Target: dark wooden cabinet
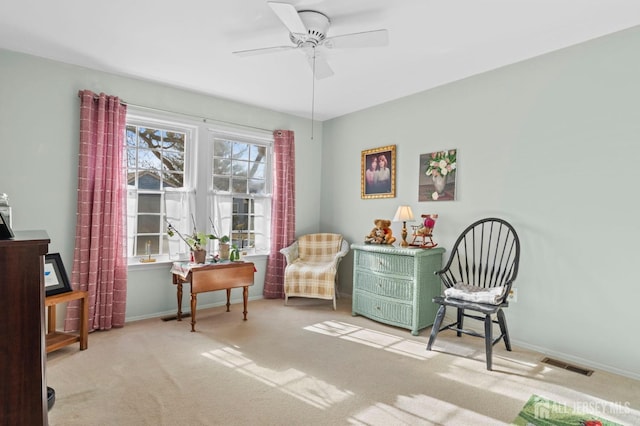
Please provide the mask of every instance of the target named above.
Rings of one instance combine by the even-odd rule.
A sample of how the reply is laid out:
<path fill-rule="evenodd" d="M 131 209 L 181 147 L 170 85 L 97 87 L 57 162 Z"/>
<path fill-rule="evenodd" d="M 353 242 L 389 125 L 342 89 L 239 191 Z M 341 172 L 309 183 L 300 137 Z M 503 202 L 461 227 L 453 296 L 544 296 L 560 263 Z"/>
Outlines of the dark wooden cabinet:
<path fill-rule="evenodd" d="M 11 240 L 0 240 L 0 311 L 4 318 L 0 323 L 0 425 L 48 425 L 46 378 L 45 373 L 46 356 L 45 351 L 44 282 L 44 256 L 48 251 L 49 237 L 45 231 L 15 231 L 15 238 Z"/>

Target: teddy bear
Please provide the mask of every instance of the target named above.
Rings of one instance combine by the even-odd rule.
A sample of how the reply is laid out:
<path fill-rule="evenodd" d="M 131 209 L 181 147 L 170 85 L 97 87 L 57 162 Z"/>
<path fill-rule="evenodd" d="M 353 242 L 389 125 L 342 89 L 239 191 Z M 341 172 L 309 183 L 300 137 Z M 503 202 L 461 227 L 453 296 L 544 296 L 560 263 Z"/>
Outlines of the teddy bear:
<path fill-rule="evenodd" d="M 375 227 L 371 231 L 369 235 L 365 237 L 365 243 L 380 244 L 393 244 L 396 240 L 390 227 L 392 221 L 384 219 L 377 219 L 374 221 Z"/>
<path fill-rule="evenodd" d="M 371 231 L 370 234 L 365 237 L 365 241 L 363 242 L 370 244 L 383 244 L 385 238 L 384 231 L 378 227 L 374 227 Z"/>

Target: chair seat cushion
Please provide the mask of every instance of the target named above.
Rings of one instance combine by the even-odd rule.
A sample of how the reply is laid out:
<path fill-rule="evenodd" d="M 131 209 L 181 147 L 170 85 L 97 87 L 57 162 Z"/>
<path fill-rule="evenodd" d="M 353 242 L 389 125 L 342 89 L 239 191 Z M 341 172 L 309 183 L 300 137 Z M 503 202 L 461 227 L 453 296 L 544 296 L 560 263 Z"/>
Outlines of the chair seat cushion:
<path fill-rule="evenodd" d="M 471 302 L 497 305 L 502 302 L 505 289 L 505 287 L 500 286 L 489 288 L 480 287 L 463 283 L 457 283 L 452 287 L 445 289 L 444 294 L 446 298 L 458 299 Z"/>

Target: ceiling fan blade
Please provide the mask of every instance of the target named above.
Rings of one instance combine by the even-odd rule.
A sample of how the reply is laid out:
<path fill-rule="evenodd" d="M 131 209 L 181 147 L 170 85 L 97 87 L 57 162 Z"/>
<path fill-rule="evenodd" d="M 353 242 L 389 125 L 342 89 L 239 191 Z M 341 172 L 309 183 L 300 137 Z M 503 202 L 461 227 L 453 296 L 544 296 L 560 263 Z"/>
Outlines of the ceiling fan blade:
<path fill-rule="evenodd" d="M 314 52 L 315 48 L 307 48 L 309 49 L 304 49 L 307 57 L 308 62 L 314 74 L 316 80 L 322 79 L 330 77 L 334 75 L 333 71 L 328 63 L 325 58 L 316 51 Z M 314 55 L 315 53 L 315 65 L 314 62 Z"/>
<path fill-rule="evenodd" d="M 376 30 L 349 34 L 327 38 L 323 43 L 324 46 L 328 48 L 352 48 L 375 47 L 382 47 L 388 45 L 388 31 L 385 29 Z"/>
<path fill-rule="evenodd" d="M 307 34 L 307 28 L 301 19 L 297 11 L 293 5 L 287 3 L 277 2 L 267 2 L 273 11 L 291 33 L 303 34 Z"/>
<path fill-rule="evenodd" d="M 237 51 L 231 52 L 235 55 L 242 57 L 252 56 L 264 54 L 281 52 L 282 51 L 296 49 L 298 46 L 273 46 L 275 47 L 270 47 L 253 49 Z"/>

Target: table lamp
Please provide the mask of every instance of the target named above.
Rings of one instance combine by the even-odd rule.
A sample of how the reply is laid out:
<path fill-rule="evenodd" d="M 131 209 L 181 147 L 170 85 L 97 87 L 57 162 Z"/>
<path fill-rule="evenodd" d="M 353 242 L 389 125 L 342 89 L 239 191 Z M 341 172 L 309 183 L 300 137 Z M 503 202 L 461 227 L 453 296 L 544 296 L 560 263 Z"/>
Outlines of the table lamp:
<path fill-rule="evenodd" d="M 403 226 L 401 235 L 402 237 L 402 241 L 401 246 L 406 247 L 409 245 L 406 240 L 407 234 L 406 221 L 414 221 L 413 213 L 410 206 L 406 205 L 399 206 L 393 219 L 394 222 L 403 222 Z"/>

